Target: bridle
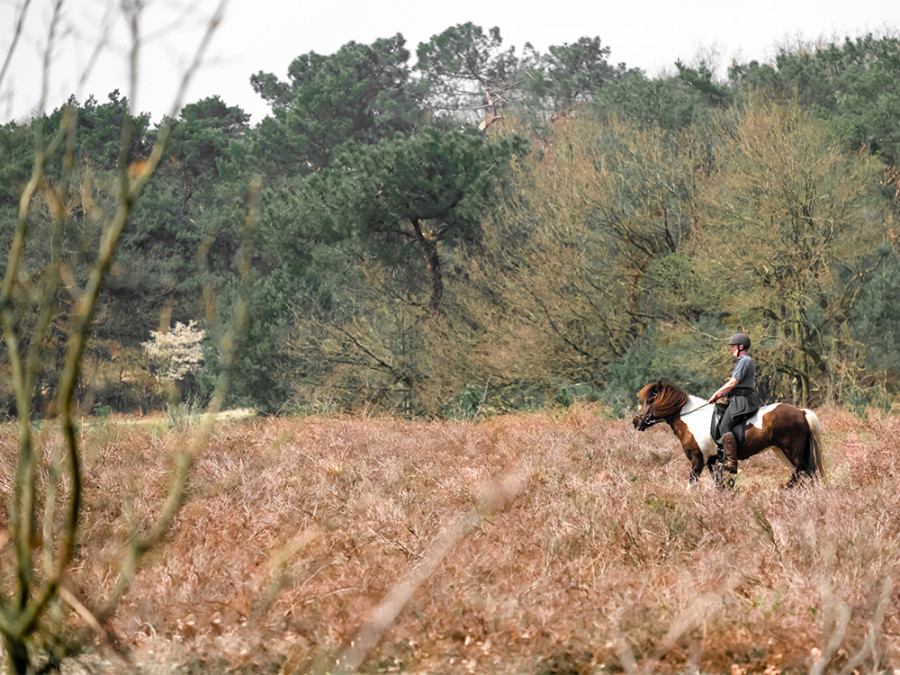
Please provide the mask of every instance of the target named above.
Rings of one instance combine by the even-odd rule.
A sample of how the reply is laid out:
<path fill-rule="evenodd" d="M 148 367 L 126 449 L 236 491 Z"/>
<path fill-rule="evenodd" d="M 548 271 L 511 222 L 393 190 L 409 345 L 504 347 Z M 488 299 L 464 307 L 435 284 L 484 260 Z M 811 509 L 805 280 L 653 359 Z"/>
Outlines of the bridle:
<path fill-rule="evenodd" d="M 635 414 L 634 420 L 640 421 L 640 425 L 638 428 L 639 432 L 663 422 L 674 419 L 678 416 L 671 416 L 664 418 L 659 418 L 654 416 L 649 412 L 644 415 L 639 414 Z"/>
<path fill-rule="evenodd" d="M 641 425 L 639 430 L 644 430 L 663 422 L 671 422 L 691 414 L 711 404 L 709 401 L 685 413 L 677 413 L 663 417 L 657 417 L 648 412 L 643 415 L 639 414 L 635 415 L 634 419 L 640 421 Z"/>

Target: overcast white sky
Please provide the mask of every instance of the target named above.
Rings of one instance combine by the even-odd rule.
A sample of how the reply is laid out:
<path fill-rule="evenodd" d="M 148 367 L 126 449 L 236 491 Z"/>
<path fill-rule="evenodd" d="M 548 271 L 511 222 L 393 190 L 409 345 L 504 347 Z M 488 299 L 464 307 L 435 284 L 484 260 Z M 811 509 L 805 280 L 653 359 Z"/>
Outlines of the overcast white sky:
<path fill-rule="evenodd" d="M 296 56 L 311 51 L 327 55 L 352 40 L 366 44 L 401 32 L 414 55 L 417 44 L 455 24 L 470 21 L 485 28 L 499 26 L 505 45 L 520 48 L 529 41 L 539 50 L 597 35 L 611 50 L 611 61 L 643 69 L 650 77 L 672 69 L 677 58 L 693 63 L 699 55 L 715 54 L 723 68 L 733 60 L 770 60 L 779 44 L 897 31 L 900 26 L 900 9 L 885 0 L 752 0 L 748 2 L 724 2 L 720 0 L 642 1 L 564 0 L 433 0 L 429 2 L 406 0 L 228 0 L 224 19 L 214 36 L 204 64 L 183 101 L 188 103 L 215 94 L 250 113 L 254 125 L 268 110 L 249 85 L 250 75 L 263 70 L 285 79 L 288 65 Z M 80 101 L 92 93 L 101 102 L 116 87 L 128 95 L 128 28 L 117 9 L 118 0 L 68 0 L 54 50 L 47 108 L 53 110 L 73 92 Z M 142 0 L 147 5 L 141 30 L 143 40 L 135 108 L 158 119 L 172 108 L 180 75 L 189 63 L 202 28 L 220 0 Z M 32 0 L 23 35 L 0 88 L 0 122 L 20 118 L 32 111 L 40 98 L 41 56 L 46 45 L 52 1 Z M 20 0 L 0 0 L 0 64 L 8 51 Z M 85 83 L 78 81 L 102 32 L 105 16 L 120 17 L 108 25 L 108 44 Z"/>

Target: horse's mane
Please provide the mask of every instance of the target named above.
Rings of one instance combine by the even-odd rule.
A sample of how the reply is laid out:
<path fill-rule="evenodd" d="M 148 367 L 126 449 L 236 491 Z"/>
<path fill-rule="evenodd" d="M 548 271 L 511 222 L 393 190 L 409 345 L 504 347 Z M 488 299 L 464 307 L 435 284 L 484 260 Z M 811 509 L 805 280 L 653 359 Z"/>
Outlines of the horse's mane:
<path fill-rule="evenodd" d="M 673 385 L 661 382 L 647 384 L 638 394 L 640 400 L 653 406 L 655 416 L 659 418 L 665 418 L 680 411 L 688 400 L 688 395 Z"/>

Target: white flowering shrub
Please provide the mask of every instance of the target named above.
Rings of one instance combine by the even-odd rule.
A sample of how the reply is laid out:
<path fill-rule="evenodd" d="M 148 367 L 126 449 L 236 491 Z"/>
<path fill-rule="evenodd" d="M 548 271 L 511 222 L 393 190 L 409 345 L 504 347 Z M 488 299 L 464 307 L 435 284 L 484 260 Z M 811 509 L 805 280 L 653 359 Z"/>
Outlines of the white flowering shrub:
<path fill-rule="evenodd" d="M 200 366 L 203 362 L 202 343 L 205 337 L 205 331 L 197 326 L 196 321 L 190 321 L 187 325 L 177 321 L 174 327 L 167 332 L 151 331 L 151 340 L 142 343 L 143 352 L 149 359 L 153 375 L 162 386 L 170 387 L 183 380 L 186 375 Z"/>

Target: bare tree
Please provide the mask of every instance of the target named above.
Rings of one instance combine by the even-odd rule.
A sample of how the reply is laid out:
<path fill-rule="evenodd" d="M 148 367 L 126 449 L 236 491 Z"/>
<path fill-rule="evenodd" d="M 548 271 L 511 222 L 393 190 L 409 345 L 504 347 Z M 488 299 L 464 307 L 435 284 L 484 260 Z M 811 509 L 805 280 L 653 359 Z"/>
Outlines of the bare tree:
<path fill-rule="evenodd" d="M 29 650 L 29 638 L 42 631 L 42 617 L 51 604 L 61 601 L 70 605 L 88 626 L 99 631 L 132 581 L 140 557 L 163 539 L 181 505 L 190 465 L 209 439 L 211 414 L 189 444 L 176 458 L 169 494 L 149 530 L 140 535 L 135 528 L 122 559 L 117 584 L 99 608 L 88 609 L 63 582 L 75 555 L 82 514 L 82 462 L 76 423 L 76 389 L 99 298 L 116 255 L 117 245 L 137 200 L 161 159 L 168 138 L 169 126 L 163 126 L 147 159 L 134 163 L 129 155 L 132 134 L 131 115 L 126 115 L 121 136 L 116 204 L 113 211 L 92 214 L 102 221 L 102 237 L 83 289 L 74 283 L 60 252 L 62 246 L 50 246 L 51 255 L 39 272 L 26 271 L 26 252 L 35 235 L 33 228 L 38 199 L 51 206 L 50 240 L 59 243 L 69 223 L 64 203 L 74 173 L 77 112 L 71 105 L 64 109 L 60 126 L 51 139 L 43 137 L 44 124 L 34 123 L 34 157 L 30 177 L 21 193 L 16 224 L 0 292 L 0 319 L 16 405 L 18 451 L 9 506 L 9 534 L 14 543 L 12 562 L 2 567 L 14 576 L 1 584 L 6 592 L 0 596 L 0 632 L 11 672 L 29 672 L 33 667 L 33 656 Z M 35 448 L 33 399 L 42 350 L 50 326 L 62 322 L 66 327 L 63 366 L 54 387 L 54 405 L 63 451 L 56 460 L 45 460 Z M 41 95 L 36 111 L 37 120 L 43 117 L 52 69 L 52 56 L 66 27 L 63 0 L 54 0 L 44 50 Z M 206 23 L 206 28 L 183 75 L 169 118 L 175 118 L 190 80 L 197 71 L 223 14 L 226 0 L 221 0 Z M 135 100 L 141 20 L 145 2 L 134 0 L 107 11 L 120 14 L 129 27 L 131 47 L 127 55 L 130 71 L 131 101 Z M 234 333 L 244 321 L 245 303 L 239 299 L 233 326 L 222 347 L 223 373 L 210 404 L 211 413 L 220 409 L 234 357 Z M 32 0 L 23 0 L 17 7 L 9 48 L 0 68 L 0 88 L 19 45 Z M 108 44 L 109 15 L 95 45 L 89 65 Z M 46 170 L 50 162 L 59 162 L 62 170 L 50 181 Z M 251 204 L 245 230 L 251 229 L 257 209 Z M 245 257 L 241 270 L 246 273 L 249 257 Z M 65 311 L 59 298 L 66 297 Z"/>

